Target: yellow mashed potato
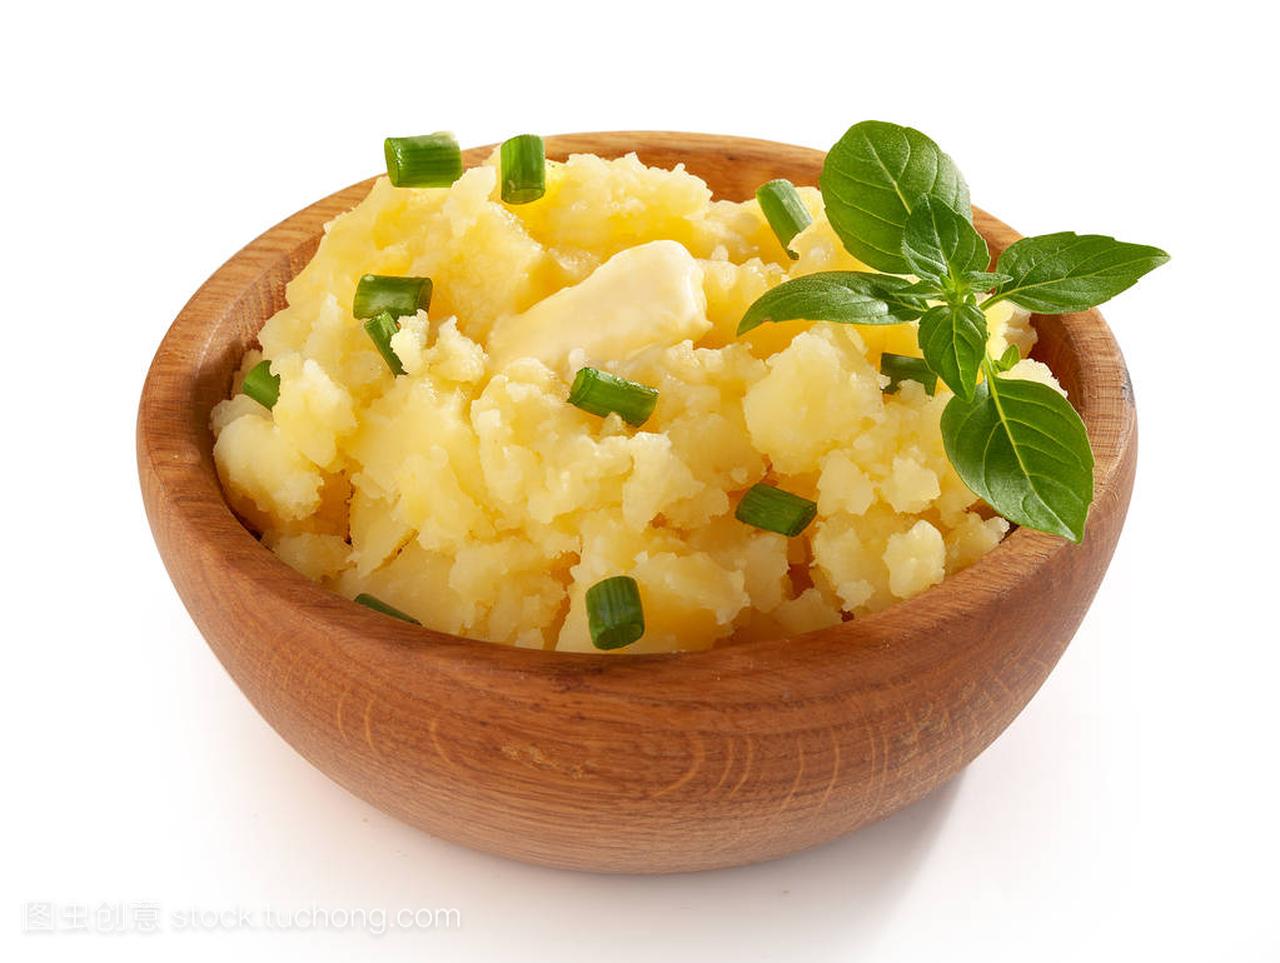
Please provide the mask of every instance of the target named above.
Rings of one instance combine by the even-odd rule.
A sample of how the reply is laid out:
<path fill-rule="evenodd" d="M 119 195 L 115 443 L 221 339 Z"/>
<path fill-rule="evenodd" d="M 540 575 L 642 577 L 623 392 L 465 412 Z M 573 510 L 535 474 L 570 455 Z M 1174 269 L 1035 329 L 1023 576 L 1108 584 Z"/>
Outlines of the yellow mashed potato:
<path fill-rule="evenodd" d="M 368 592 L 441 631 L 518 646 L 591 652 L 584 592 L 603 577 L 626 574 L 638 580 L 648 630 L 627 653 L 702 649 L 721 639 L 773 637 L 817 629 L 917 594 L 991 550 L 1009 527 L 1003 519 L 984 517 L 946 459 L 938 427 L 947 389 L 930 398 L 914 381 L 888 395 L 878 370 L 881 351 L 917 355 L 915 325 L 863 327 L 796 322 L 763 325 L 739 340 L 735 326 L 758 295 L 787 278 L 824 270 L 866 270 L 843 249 L 825 218 L 817 190 L 799 188 L 815 220 L 792 244 L 800 259 L 788 259 L 755 203 L 714 202 L 704 182 L 684 171 L 647 168 L 632 155 L 614 161 L 583 154 L 549 166 L 544 198 L 518 207 L 500 202 L 495 161 L 468 171 L 448 189 L 401 189 L 380 178 L 365 201 L 330 224 L 314 258 L 287 288 L 288 306 L 268 321 L 236 380 L 265 356 L 280 379 L 280 398 L 272 411 L 237 393 L 212 411 L 216 465 L 231 503 L 279 557 L 303 574 L 349 597 Z M 395 378 L 350 309 L 357 281 L 364 273 L 429 276 L 435 284 L 430 311 L 404 318 L 391 343 L 406 372 Z M 640 430 L 567 404 L 572 375 L 587 363 L 659 389 L 658 407 Z M 817 520 L 791 540 L 744 525 L 732 516 L 741 493 L 762 479 L 817 502 Z M 991 353 L 1035 342 L 1026 316 L 1006 302 L 991 311 Z M 1024 360 L 1014 373 L 1053 382 L 1046 368 Z"/>

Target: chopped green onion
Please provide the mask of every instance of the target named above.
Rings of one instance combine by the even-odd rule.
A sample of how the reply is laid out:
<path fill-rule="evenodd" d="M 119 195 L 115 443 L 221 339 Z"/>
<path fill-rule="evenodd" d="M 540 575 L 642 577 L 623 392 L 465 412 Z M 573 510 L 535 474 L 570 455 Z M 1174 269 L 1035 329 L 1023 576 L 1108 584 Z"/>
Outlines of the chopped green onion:
<path fill-rule="evenodd" d="M 738 504 L 735 515 L 738 520 L 760 529 L 792 537 L 800 534 L 816 517 L 817 507 L 815 502 L 767 484 L 759 482 L 746 492 Z"/>
<path fill-rule="evenodd" d="M 638 641 L 645 632 L 643 611 L 638 586 L 634 578 L 627 576 L 615 576 L 600 581 L 587 590 L 585 598 L 587 606 L 589 629 L 593 644 L 596 648 L 606 650 L 624 647 Z"/>
<path fill-rule="evenodd" d="M 384 147 L 387 171 L 392 184 L 398 187 L 447 187 L 461 176 L 463 168 L 460 148 L 452 134 L 444 132 L 418 136 L 385 138 Z"/>
<path fill-rule="evenodd" d="M 358 319 L 369 318 L 387 310 L 396 318 L 415 314 L 419 309 L 426 310 L 430 304 L 432 293 L 432 280 L 426 277 L 406 277 L 366 274 L 359 279 L 353 302 L 353 316 Z"/>
<path fill-rule="evenodd" d="M 278 400 L 280 387 L 280 376 L 270 373 L 270 361 L 264 360 L 253 367 L 244 377 L 241 388 L 242 392 L 268 409 L 272 409 Z"/>
<path fill-rule="evenodd" d="M 532 134 L 523 134 L 506 140 L 500 147 L 501 175 L 501 197 L 505 203 L 515 205 L 533 202 L 545 194 L 545 153 L 542 138 Z"/>
<path fill-rule="evenodd" d="M 886 393 L 896 393 L 902 381 L 909 380 L 919 382 L 930 396 L 935 394 L 937 383 L 937 376 L 924 359 L 885 352 L 881 356 L 880 372 L 890 378 L 890 384 L 884 389 Z"/>
<path fill-rule="evenodd" d="M 375 597 L 366 593 L 361 593 L 355 597 L 354 601 L 373 610 L 400 620 L 421 626 L 421 622 L 412 616 L 399 610 Z"/>
<path fill-rule="evenodd" d="M 633 426 L 640 426 L 650 417 L 657 403 L 658 390 L 591 367 L 584 367 L 577 372 L 568 399 L 570 403 L 588 412 L 602 416 L 615 412 Z"/>
<path fill-rule="evenodd" d="M 790 248 L 791 241 L 812 222 L 812 218 L 792 183 L 785 179 L 774 179 L 757 189 L 756 198 L 767 221 L 789 257 L 793 260 L 799 259 L 799 254 Z"/>
<path fill-rule="evenodd" d="M 394 375 L 404 374 L 404 369 L 400 360 L 391 346 L 391 338 L 399 329 L 399 324 L 389 311 L 382 311 L 379 315 L 364 321 L 364 329 L 369 336 L 388 365 Z"/>

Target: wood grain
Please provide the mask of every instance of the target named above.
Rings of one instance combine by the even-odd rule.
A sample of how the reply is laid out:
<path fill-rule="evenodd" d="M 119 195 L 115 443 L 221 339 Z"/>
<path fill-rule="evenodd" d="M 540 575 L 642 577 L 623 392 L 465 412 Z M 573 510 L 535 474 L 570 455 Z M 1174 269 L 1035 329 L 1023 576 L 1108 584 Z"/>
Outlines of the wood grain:
<path fill-rule="evenodd" d="M 311 258 L 325 222 L 360 201 L 373 182 L 366 180 L 308 207 L 252 242 L 216 272 L 179 314 L 157 352 L 143 388 L 137 426 L 139 478 L 154 537 L 179 595 L 220 660 L 257 709 L 298 751 L 341 785 L 407 822 L 464 845 L 553 866 L 609 871 L 664 872 L 727 866 L 777 857 L 854 830 L 923 796 L 966 765 L 1010 723 L 1045 679 L 1075 631 L 1110 560 L 1130 498 L 1137 448 L 1133 397 L 1123 358 L 1103 319 L 1095 311 L 1039 320 L 1039 356 L 1052 365 L 1086 420 L 1096 457 L 1096 496 L 1083 545 L 1020 529 L 981 561 L 907 603 L 806 637 L 720 647 L 703 653 L 616 658 L 523 650 L 445 636 L 377 615 L 311 584 L 262 547 L 231 513 L 221 495 L 211 456 L 209 409 L 229 391 L 232 372 L 266 318 L 283 305 L 284 284 Z M 588 150 L 612 157 L 633 149 L 649 164 L 684 163 L 722 196 L 740 200 L 773 176 L 814 185 L 822 152 L 757 140 L 684 133 L 617 132 L 549 137 L 550 156 Z M 975 221 L 996 250 L 1018 237 L 1008 226 L 979 211 Z M 467 151 L 468 165 L 482 160 L 489 148 Z"/>

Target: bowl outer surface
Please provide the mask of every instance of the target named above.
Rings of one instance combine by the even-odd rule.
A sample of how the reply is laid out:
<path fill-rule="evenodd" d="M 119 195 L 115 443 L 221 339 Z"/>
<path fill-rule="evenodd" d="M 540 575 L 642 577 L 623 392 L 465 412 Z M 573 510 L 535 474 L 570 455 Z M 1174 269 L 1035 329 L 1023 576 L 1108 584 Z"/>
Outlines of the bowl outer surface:
<path fill-rule="evenodd" d="M 273 227 L 221 267 L 184 307 L 159 348 L 142 391 L 137 429 L 139 474 L 152 532 L 176 589 L 218 658 L 267 721 L 304 756 L 348 790 L 413 825 L 458 843 L 535 863 L 599 871 L 664 872 L 723 867 L 777 857 L 844 834 L 920 798 L 966 765 L 1007 726 L 1041 685 L 1077 628 L 1112 555 L 1130 497 L 1136 458 L 1136 418 L 1128 372 L 1109 329 L 1097 311 L 1035 319 L 1041 340 L 1034 355 L 1051 364 L 1085 420 L 1095 452 L 1095 499 L 1082 545 L 1021 529 L 976 564 L 905 604 L 809 635 L 676 655 L 604 656 L 532 651 L 460 639 L 388 619 L 315 586 L 260 545 L 227 508 L 213 466 L 208 418 L 265 319 L 284 305 L 284 286 L 313 255 L 325 223 L 363 198 L 372 179 L 334 194 Z M 684 163 L 721 197 L 740 199 L 774 176 L 816 185 L 824 154 L 818 150 L 701 133 L 615 132 L 548 137 L 549 157 L 587 150 L 612 157 L 634 149 L 647 164 Z M 1019 235 L 979 210 L 974 219 L 996 254 Z M 482 161 L 489 147 L 466 152 L 468 166 Z"/>

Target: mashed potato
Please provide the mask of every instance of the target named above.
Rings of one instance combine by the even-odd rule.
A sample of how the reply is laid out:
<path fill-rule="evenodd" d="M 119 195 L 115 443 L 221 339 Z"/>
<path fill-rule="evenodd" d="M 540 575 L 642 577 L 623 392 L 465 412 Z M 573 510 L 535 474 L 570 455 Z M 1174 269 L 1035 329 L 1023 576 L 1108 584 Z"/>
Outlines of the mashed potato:
<path fill-rule="evenodd" d="M 545 197 L 512 208 L 499 201 L 495 161 L 470 170 L 448 189 L 397 189 L 381 178 L 361 205 L 331 222 L 313 260 L 287 288 L 288 306 L 268 321 L 239 376 L 265 357 L 280 380 L 279 400 L 271 411 L 239 393 L 214 408 L 215 462 L 231 503 L 279 557 L 308 577 L 350 597 L 366 591 L 439 630 L 519 646 L 593 652 L 583 595 L 595 581 L 624 573 L 638 580 L 648 631 L 629 653 L 700 649 L 726 638 L 761 638 L 813 630 L 918 594 L 994 547 L 1008 523 L 973 511 L 974 500 L 946 460 L 938 426 L 947 391 L 930 398 L 914 381 L 887 395 L 878 368 L 881 351 L 916 354 L 914 325 L 859 327 L 795 322 L 765 325 L 738 339 L 735 329 L 749 303 L 783 279 L 817 271 L 866 269 L 845 252 L 824 217 L 817 190 L 799 189 L 815 220 L 792 244 L 800 259 L 789 261 L 755 203 L 714 202 L 704 182 L 684 171 L 647 168 L 632 155 L 614 161 L 583 154 L 549 166 Z M 395 378 L 350 310 L 356 282 L 364 273 L 430 276 L 436 292 L 429 311 L 404 318 L 391 344 L 406 373 Z M 574 372 L 587 363 L 659 389 L 657 409 L 641 430 L 584 412 L 566 402 Z M 743 491 L 763 479 L 817 502 L 818 518 L 803 534 L 790 540 L 737 522 L 732 512 Z M 993 354 L 1035 341 L 1027 317 L 1005 302 L 990 317 Z M 1025 360 L 1015 373 L 1052 381 L 1046 368 Z"/>

